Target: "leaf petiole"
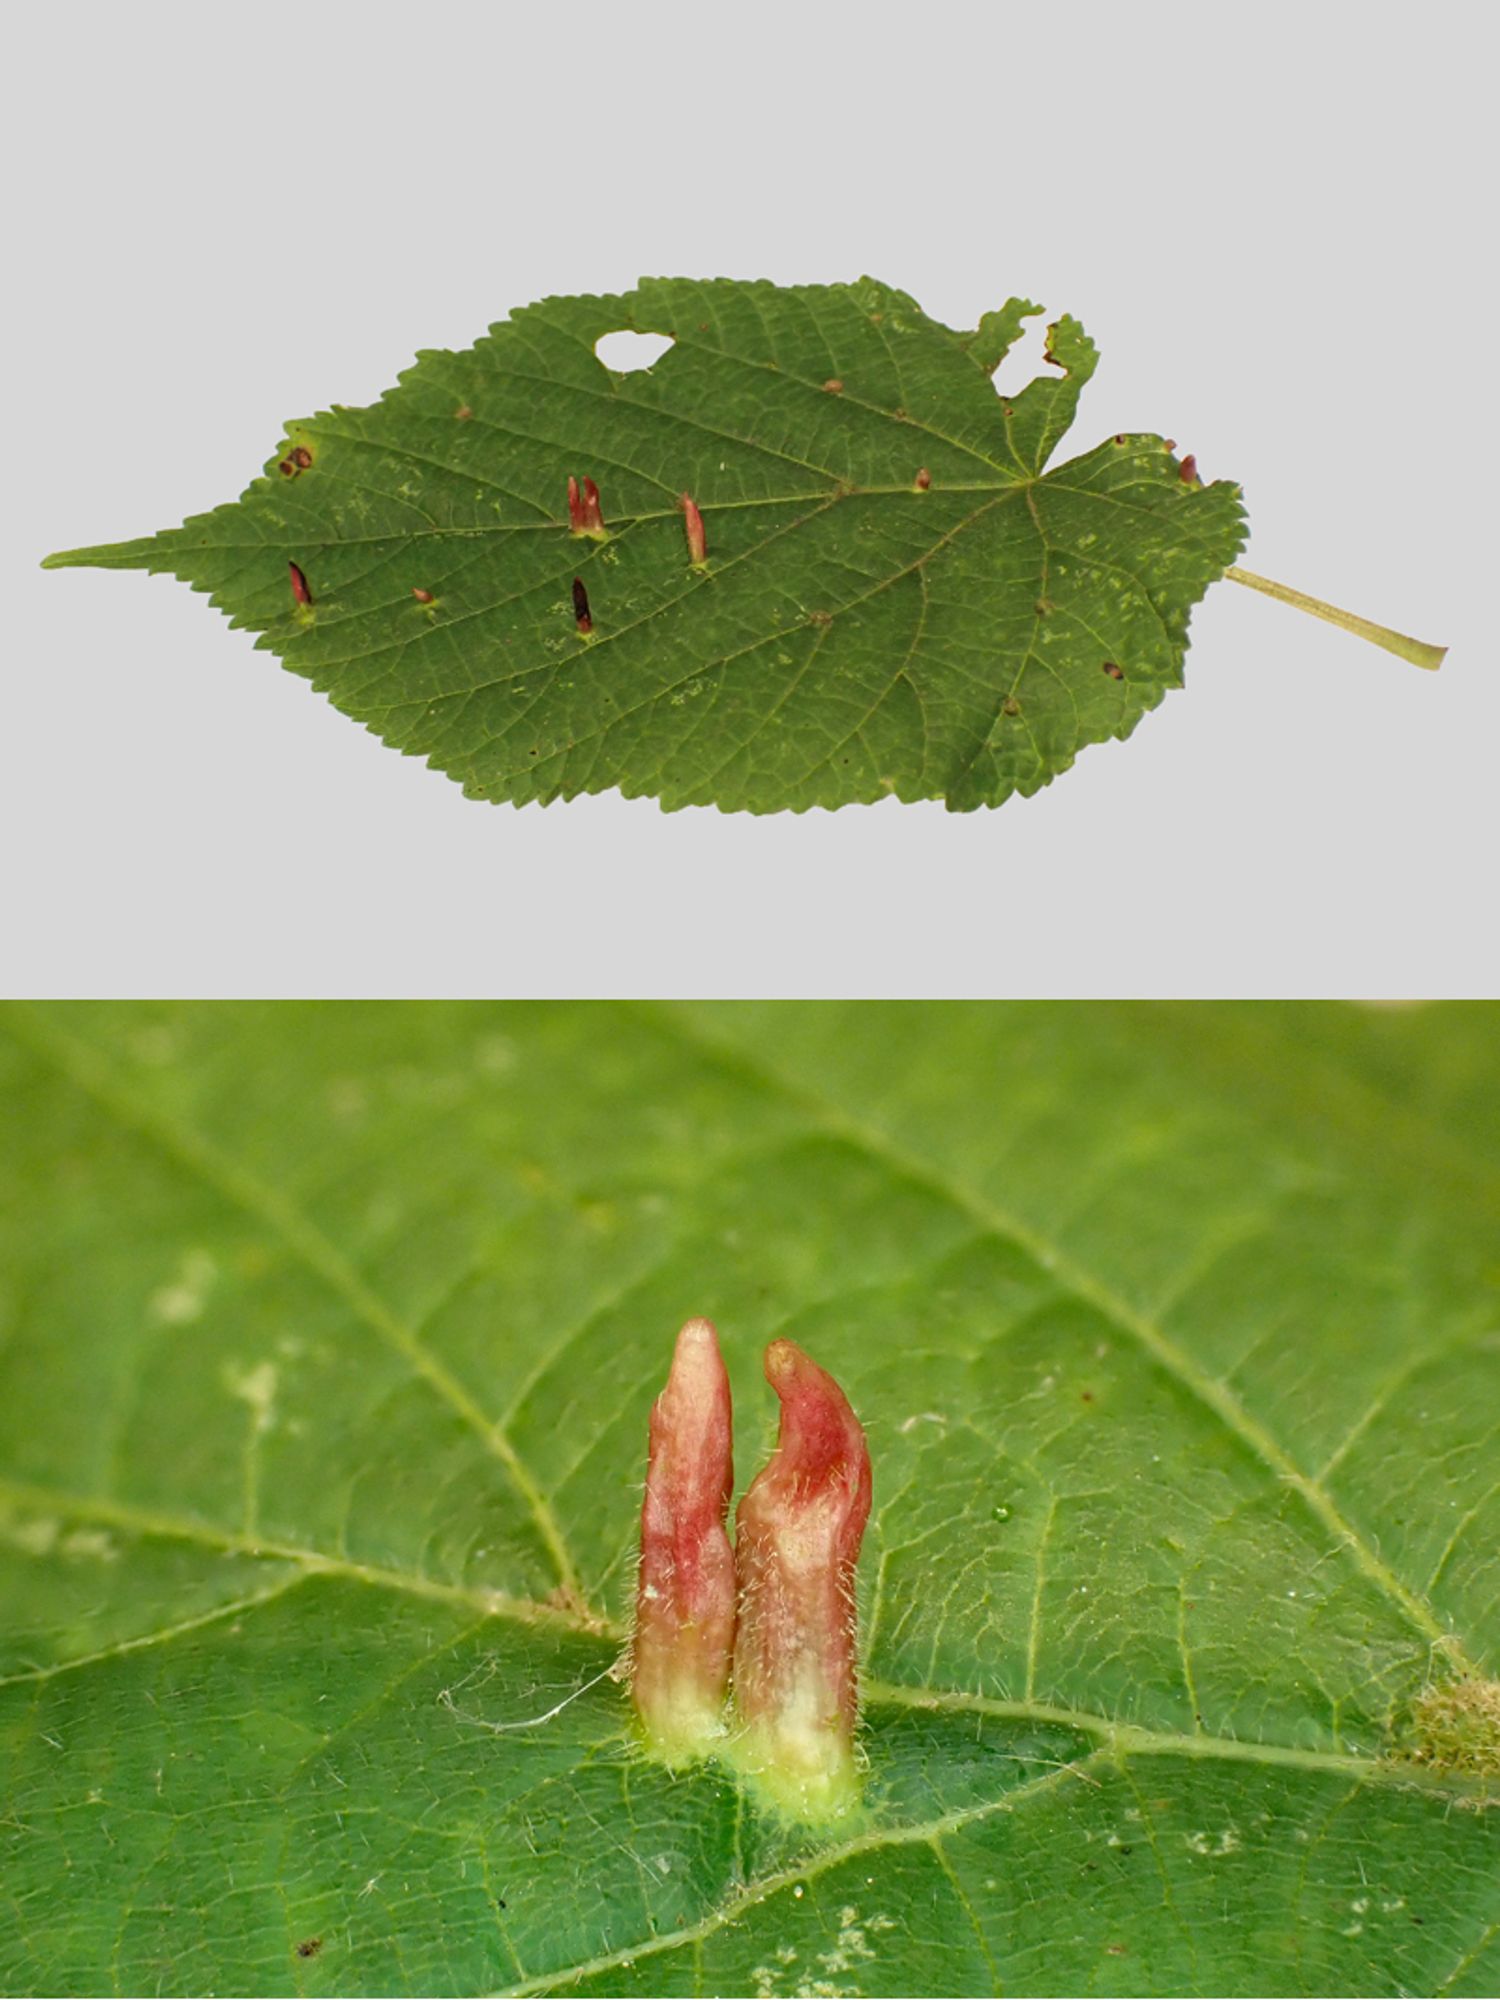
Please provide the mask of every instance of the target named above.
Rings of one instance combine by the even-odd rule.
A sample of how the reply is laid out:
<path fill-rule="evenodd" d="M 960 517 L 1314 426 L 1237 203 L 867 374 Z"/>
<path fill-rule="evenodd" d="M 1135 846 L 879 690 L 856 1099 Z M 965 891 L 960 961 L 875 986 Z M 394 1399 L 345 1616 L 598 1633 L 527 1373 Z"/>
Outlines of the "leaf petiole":
<path fill-rule="evenodd" d="M 1383 649 L 1427 670 L 1437 670 L 1445 659 L 1447 648 L 1422 642 L 1237 566 L 1231 566 L 1224 571 L 1225 577 L 1341 627 Z"/>

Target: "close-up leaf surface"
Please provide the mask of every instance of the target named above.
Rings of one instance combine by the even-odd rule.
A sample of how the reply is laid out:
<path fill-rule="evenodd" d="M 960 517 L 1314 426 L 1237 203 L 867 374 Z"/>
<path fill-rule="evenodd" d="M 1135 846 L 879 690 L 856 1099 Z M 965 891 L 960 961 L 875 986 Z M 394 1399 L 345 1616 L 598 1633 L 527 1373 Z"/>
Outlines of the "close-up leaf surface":
<path fill-rule="evenodd" d="M 583 1994 L 1485 1994 L 1500 1982 L 1500 1261 L 1500 1020 L 1494 1007 L 118 1004 L 8 1007 L 0 1025 L 0 1987 L 7 1992 Z M 869 1441 L 875 1496 L 858 1568 L 861 1801 L 816 1828 L 779 1817 L 717 1761 L 673 1769 L 642 1751 L 619 1669 L 632 1606 L 649 1415 L 686 1317 L 712 1316 L 733 1385 L 738 1492 L 769 1458 L 777 1417 L 761 1368 L 766 1343 L 788 1338 L 836 1377 Z"/>
<path fill-rule="evenodd" d="M 550 298 L 516 311 L 465 352 L 426 351 L 379 402 L 295 421 L 241 499 L 145 539 L 62 552 L 48 563 L 168 571 L 192 585 L 379 739 L 451 775 L 476 799 L 542 802 L 600 791 L 761 812 L 901 797 L 967 810 L 1041 789 L 1091 743 L 1124 736 L 1183 679 L 1190 611 L 1244 545 L 1239 486 L 1198 479 L 1195 462 L 1154 432 L 1120 433 L 1060 465 L 1052 463 L 1098 355 L 1076 319 L 1049 326 L 1043 372 L 1015 394 L 998 392 L 992 375 L 1038 306 L 1013 298 L 970 331 L 951 331 L 891 286 L 655 279 L 624 295 Z M 650 367 L 612 367 L 595 348 L 616 333 L 665 335 L 672 344 Z"/>

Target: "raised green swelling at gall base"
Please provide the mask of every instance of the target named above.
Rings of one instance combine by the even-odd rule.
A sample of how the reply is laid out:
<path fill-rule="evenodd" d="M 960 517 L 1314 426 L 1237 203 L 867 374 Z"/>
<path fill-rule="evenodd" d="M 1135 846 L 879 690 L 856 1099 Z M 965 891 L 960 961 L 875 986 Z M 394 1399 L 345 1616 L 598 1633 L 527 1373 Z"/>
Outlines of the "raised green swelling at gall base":
<path fill-rule="evenodd" d="M 154 536 L 50 556 L 47 563 L 169 571 L 200 590 L 345 712 L 402 753 L 422 756 L 477 798 L 524 804 L 607 790 L 754 813 L 900 797 L 968 810 L 1039 790 L 1091 743 L 1125 735 L 1183 679 L 1190 611 L 1224 575 L 1333 622 L 1426 667 L 1442 653 L 1234 567 L 1246 533 L 1239 486 L 1199 478 L 1197 460 L 1154 432 L 1120 433 L 1061 465 L 1051 464 L 1098 356 L 1081 325 L 1065 314 L 1049 327 L 1043 371 L 1016 394 L 997 394 L 992 375 L 1037 306 L 1015 298 L 962 332 L 930 319 L 907 294 L 871 279 L 817 287 L 666 278 L 621 295 L 553 298 L 515 312 L 466 352 L 429 351 L 371 408 L 337 407 L 293 424 L 242 498 Z M 649 368 L 621 372 L 598 358 L 595 344 L 616 329 L 670 336 L 672 347 Z"/>

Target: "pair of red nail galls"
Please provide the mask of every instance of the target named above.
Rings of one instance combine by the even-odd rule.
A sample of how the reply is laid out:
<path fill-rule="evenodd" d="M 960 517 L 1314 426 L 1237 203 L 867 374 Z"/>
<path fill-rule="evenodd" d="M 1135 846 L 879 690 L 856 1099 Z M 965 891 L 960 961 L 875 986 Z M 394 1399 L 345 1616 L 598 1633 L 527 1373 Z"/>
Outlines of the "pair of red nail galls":
<path fill-rule="evenodd" d="M 844 1811 L 857 1795 L 854 1571 L 871 1501 L 870 1457 L 863 1430 L 835 1380 L 787 1339 L 771 1342 L 764 1370 L 782 1405 L 777 1449 L 738 1504 L 734 1549 L 725 1528 L 733 1482 L 731 1392 L 712 1323 L 694 1318 L 681 1329 L 666 1387 L 651 1411 L 631 1689 L 645 1739 L 652 1752 L 674 1765 L 708 1754 L 725 1755 L 775 1801 L 800 1817 Z"/>

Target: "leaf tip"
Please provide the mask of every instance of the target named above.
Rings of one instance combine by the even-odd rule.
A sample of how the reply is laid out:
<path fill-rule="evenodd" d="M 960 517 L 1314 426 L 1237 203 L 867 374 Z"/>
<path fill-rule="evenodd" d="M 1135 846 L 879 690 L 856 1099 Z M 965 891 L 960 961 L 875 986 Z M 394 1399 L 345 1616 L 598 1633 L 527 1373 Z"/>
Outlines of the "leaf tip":
<path fill-rule="evenodd" d="M 118 568 L 150 566 L 151 554 L 160 537 L 150 537 L 133 542 L 79 547 L 50 553 L 41 558 L 40 566 L 44 571 L 78 567 Z"/>

